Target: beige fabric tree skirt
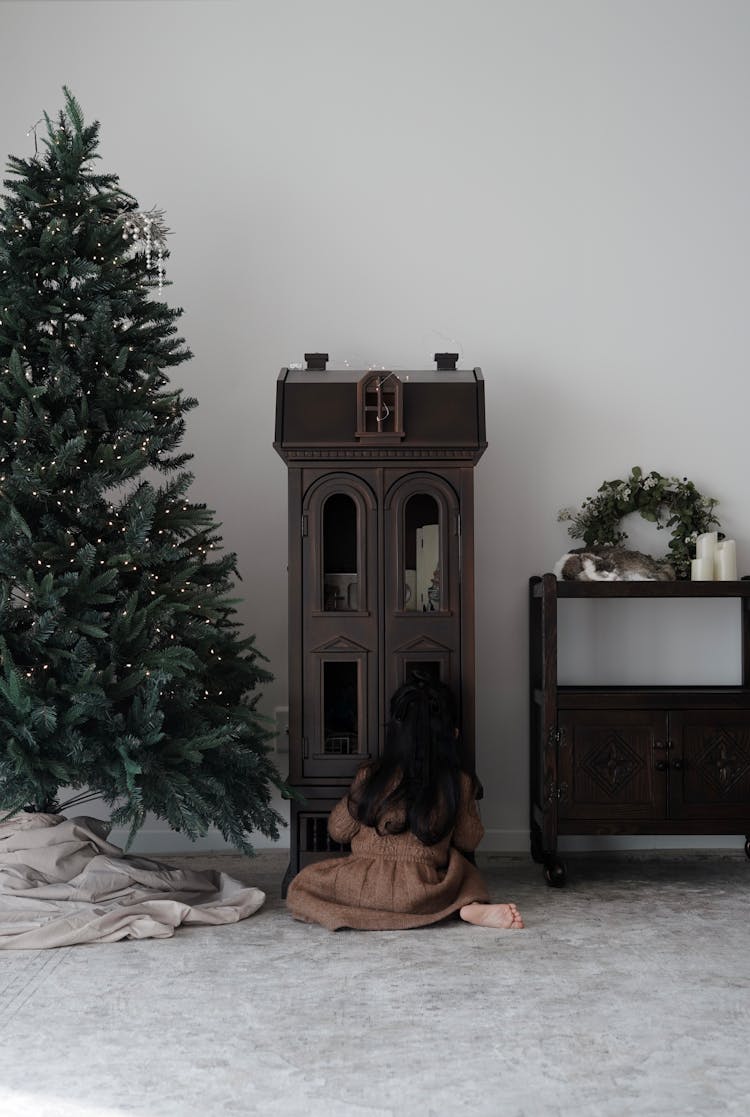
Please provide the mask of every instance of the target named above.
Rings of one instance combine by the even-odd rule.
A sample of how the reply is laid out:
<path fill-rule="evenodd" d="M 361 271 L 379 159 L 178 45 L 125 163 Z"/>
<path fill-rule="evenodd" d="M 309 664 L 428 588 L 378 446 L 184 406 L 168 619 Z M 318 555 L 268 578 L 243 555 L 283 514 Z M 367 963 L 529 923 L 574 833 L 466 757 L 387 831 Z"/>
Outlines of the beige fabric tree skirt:
<path fill-rule="evenodd" d="M 128 855 L 107 841 L 109 824 L 89 817 L 72 818 L 38 813 L 22 813 L 0 824 L 0 949 L 36 949 L 120 940 L 171 937 L 179 925 L 216 925 L 236 922 L 253 914 L 264 904 L 265 894 L 220 872 L 183 870 L 142 857 Z"/>

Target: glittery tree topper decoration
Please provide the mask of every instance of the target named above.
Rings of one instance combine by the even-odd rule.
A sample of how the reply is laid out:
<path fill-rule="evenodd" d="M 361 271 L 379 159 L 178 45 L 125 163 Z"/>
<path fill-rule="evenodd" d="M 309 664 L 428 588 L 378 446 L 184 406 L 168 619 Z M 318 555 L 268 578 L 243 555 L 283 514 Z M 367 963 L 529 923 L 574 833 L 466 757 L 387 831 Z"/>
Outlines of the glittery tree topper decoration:
<path fill-rule="evenodd" d="M 145 251 L 147 273 L 153 269 L 157 271 L 159 293 L 162 291 L 164 274 L 164 254 L 166 247 L 166 238 L 171 232 L 164 222 L 164 211 L 155 207 L 144 213 L 136 212 L 130 213 L 123 223 L 122 237 L 136 248 L 143 246 Z M 152 259 L 156 248 L 156 262 Z"/>

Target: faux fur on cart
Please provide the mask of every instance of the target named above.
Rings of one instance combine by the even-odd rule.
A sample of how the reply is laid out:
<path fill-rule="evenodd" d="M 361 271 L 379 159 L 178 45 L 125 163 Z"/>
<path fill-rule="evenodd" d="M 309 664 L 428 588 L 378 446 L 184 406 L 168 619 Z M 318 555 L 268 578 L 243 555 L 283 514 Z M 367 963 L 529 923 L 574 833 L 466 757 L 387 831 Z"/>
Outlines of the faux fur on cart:
<path fill-rule="evenodd" d="M 212 925 L 233 923 L 252 915 L 264 904 L 265 894 L 220 872 L 187 870 L 141 857 L 128 855 L 108 841 L 109 824 L 87 817 L 68 819 L 59 815 L 23 812 L 0 824 L 0 949 L 35 949 L 121 940 L 170 937 L 180 925 Z"/>

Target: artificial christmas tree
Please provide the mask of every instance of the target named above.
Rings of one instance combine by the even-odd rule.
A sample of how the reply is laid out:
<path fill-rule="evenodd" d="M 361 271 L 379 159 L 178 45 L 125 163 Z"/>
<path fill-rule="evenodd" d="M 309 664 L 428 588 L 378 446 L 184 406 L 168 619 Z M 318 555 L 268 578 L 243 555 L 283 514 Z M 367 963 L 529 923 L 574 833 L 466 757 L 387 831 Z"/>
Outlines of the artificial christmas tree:
<path fill-rule="evenodd" d="M 222 552 L 213 512 L 187 498 L 192 476 L 183 467 L 192 455 L 176 452 L 184 433 L 184 414 L 197 403 L 170 386 L 164 370 L 191 357 L 174 324 L 182 312 L 161 301 L 165 230 L 160 212 L 142 214 L 114 175 L 94 172 L 99 124 L 85 125 L 76 99 L 65 89 L 65 104 L 56 121 L 45 116 L 46 137 L 32 158 L 11 158 L 0 214 L 0 806 L 6 816 L 24 809 L 52 812 L 98 796 L 113 807 L 112 822 L 130 825 L 131 840 L 149 811 L 195 839 L 213 824 L 238 848 L 250 853 L 250 831 L 277 837 L 280 818 L 270 804 L 272 785 L 284 789 L 266 745 L 270 735 L 256 709 L 256 684 L 270 679 L 252 638 L 241 638 L 231 592 L 237 557 Z M 58 802 L 61 787 L 78 792 L 65 802 Z"/>

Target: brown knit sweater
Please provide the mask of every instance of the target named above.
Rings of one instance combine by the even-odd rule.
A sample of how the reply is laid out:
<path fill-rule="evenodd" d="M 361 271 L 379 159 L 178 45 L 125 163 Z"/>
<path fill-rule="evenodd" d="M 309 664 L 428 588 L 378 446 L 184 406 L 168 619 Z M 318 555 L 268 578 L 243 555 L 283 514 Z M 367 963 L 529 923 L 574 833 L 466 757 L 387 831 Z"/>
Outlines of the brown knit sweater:
<path fill-rule="evenodd" d="M 475 800 L 471 778 L 462 773 L 460 802 L 454 831 L 436 845 L 426 846 L 410 833 L 380 836 L 374 828 L 363 826 L 350 816 L 346 795 L 331 813 L 328 825 L 330 836 L 337 842 L 351 842 L 351 855 L 314 863 L 302 869 L 289 886 L 287 907 L 297 919 L 318 923 L 331 930 L 347 927 L 365 930 L 394 930 L 420 927 L 446 919 L 464 905 L 474 901 L 487 902 L 490 896 L 479 872 L 461 853 L 473 852 L 484 834 Z M 360 772 L 354 782 L 354 789 L 366 773 Z"/>

